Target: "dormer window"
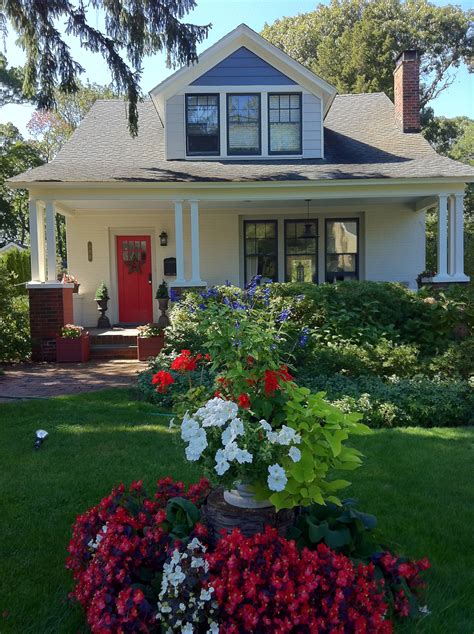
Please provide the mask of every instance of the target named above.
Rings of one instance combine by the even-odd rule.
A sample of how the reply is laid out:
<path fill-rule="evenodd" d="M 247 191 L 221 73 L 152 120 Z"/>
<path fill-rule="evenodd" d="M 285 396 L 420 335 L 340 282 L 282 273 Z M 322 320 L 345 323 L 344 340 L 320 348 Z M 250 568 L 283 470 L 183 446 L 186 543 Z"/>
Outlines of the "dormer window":
<path fill-rule="evenodd" d="M 261 137 L 260 94 L 227 94 L 227 142 L 228 146 L 227 151 L 228 155 L 257 155 L 261 154 Z"/>
<path fill-rule="evenodd" d="M 188 94 L 186 97 L 186 149 L 187 155 L 219 155 L 220 151 L 219 110 L 219 94 L 202 94 L 194 95 Z"/>
<path fill-rule="evenodd" d="M 269 94 L 268 99 L 269 144 L 269 154 L 300 154 L 302 150 L 301 106 L 301 94 L 284 94 Z"/>

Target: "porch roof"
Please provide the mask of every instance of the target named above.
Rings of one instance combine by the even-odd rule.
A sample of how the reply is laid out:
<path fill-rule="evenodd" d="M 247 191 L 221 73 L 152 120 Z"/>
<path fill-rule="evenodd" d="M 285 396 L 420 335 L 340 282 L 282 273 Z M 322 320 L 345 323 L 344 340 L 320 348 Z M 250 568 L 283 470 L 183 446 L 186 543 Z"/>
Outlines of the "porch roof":
<path fill-rule="evenodd" d="M 146 101 L 139 105 L 139 135 L 133 139 L 128 133 L 125 103 L 119 100 L 101 100 L 96 102 L 72 137 L 52 162 L 30 170 L 12 178 L 9 182 L 14 186 L 42 183 L 129 183 L 145 182 L 182 183 L 189 182 L 243 182 L 274 181 L 305 182 L 326 180 L 404 178 L 461 178 L 466 181 L 474 181 L 474 169 L 468 166 L 437 154 L 421 134 L 406 134 L 399 129 L 395 120 L 393 104 L 384 93 L 337 96 L 325 120 L 325 158 L 302 160 L 217 160 L 199 161 L 165 160 L 163 127 L 151 101 Z"/>

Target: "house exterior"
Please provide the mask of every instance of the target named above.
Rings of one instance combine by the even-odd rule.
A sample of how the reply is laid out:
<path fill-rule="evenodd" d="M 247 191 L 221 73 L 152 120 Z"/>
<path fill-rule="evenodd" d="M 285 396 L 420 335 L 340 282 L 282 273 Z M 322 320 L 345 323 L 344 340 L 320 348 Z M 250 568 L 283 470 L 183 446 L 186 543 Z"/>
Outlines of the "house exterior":
<path fill-rule="evenodd" d="M 22 252 L 27 250 L 27 247 L 19 243 L 12 241 L 9 241 L 5 242 L 0 242 L 0 256 L 14 251 L 18 251 Z"/>
<path fill-rule="evenodd" d="M 173 287 L 197 287 L 229 281 L 242 287 L 254 274 L 261 274 L 264 280 L 322 282 L 345 280 L 399 281 L 414 289 L 417 275 L 425 269 L 425 209 L 437 205 L 439 218 L 438 267 L 436 282 L 468 282 L 463 269 L 463 200 L 465 183 L 474 180 L 474 169 L 437 154 L 419 133 L 419 57 L 417 51 L 404 51 L 394 67 L 395 104 L 383 93 L 338 95 L 333 87 L 243 24 L 201 54 L 197 64 L 182 68 L 154 88 L 139 108 L 139 134 L 135 139 L 129 135 L 123 101 L 97 101 L 67 144 L 53 161 L 11 179 L 11 186 L 29 189 L 32 262 L 30 293 L 62 293 L 67 289 L 57 284 L 54 215 L 63 213 L 67 222 L 68 270 L 80 281 L 80 292 L 58 318 L 89 326 L 96 324 L 95 288 L 104 280 L 110 290 L 110 316 L 112 323 L 135 324 L 157 320 L 159 307 L 153 300 L 158 284 L 164 279 Z"/>

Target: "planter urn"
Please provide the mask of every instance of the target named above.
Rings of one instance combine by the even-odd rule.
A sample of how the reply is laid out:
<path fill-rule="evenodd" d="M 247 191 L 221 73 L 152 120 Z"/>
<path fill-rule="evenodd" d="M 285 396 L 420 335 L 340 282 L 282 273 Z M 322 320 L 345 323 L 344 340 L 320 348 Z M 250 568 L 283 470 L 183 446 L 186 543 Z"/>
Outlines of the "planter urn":
<path fill-rule="evenodd" d="M 163 347 L 164 343 L 164 334 L 159 335 L 150 337 L 137 337 L 137 346 L 138 360 L 145 361 L 151 357 L 156 357 L 159 353 Z"/>
<path fill-rule="evenodd" d="M 59 363 L 80 363 L 87 362 L 90 357 L 90 345 L 89 334 L 85 334 L 80 337 L 74 338 L 56 337 L 56 361 Z"/>
<path fill-rule="evenodd" d="M 170 320 L 166 313 L 168 309 L 169 303 L 169 298 L 158 298 L 158 303 L 161 314 L 158 320 L 157 324 L 159 328 L 163 329 L 170 325 Z"/>
<path fill-rule="evenodd" d="M 100 314 L 97 325 L 98 328 L 110 328 L 111 326 L 109 318 L 105 314 L 107 310 L 108 306 L 109 296 L 101 299 L 96 299 L 97 308 Z"/>

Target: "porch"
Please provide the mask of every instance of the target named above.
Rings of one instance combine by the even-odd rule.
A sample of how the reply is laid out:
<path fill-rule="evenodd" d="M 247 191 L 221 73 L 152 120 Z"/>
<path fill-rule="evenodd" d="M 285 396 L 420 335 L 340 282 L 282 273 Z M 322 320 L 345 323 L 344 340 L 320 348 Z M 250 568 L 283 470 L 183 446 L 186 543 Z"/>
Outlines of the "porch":
<path fill-rule="evenodd" d="M 56 191 L 31 192 L 30 213 L 32 260 L 32 288 L 48 288 L 57 282 L 55 213 L 66 216 L 68 252 L 68 271 L 79 279 L 80 291 L 74 298 L 74 322 L 89 327 L 98 322 L 93 293 L 103 280 L 109 288 L 110 306 L 108 314 L 112 324 L 141 323 L 158 320 L 158 302 L 152 301 L 163 278 L 171 288 L 199 287 L 228 281 L 242 287 L 254 273 L 276 281 L 311 281 L 318 283 L 350 279 L 401 282 L 414 289 L 416 277 L 425 267 L 425 209 L 436 206 L 438 210 L 438 265 L 435 283 L 467 282 L 463 267 L 463 183 L 452 183 L 442 191 L 431 183 L 393 184 L 386 181 L 376 183 L 356 182 L 340 184 L 336 180 L 323 183 L 242 183 L 233 187 L 216 184 L 175 188 L 117 183 L 112 186 L 84 190 L 60 185 Z M 123 320 L 121 274 L 132 288 L 130 303 L 135 303 L 146 294 L 150 312 L 146 319 Z M 130 280 L 146 260 L 141 292 Z M 121 260 L 125 272 L 120 272 Z"/>

